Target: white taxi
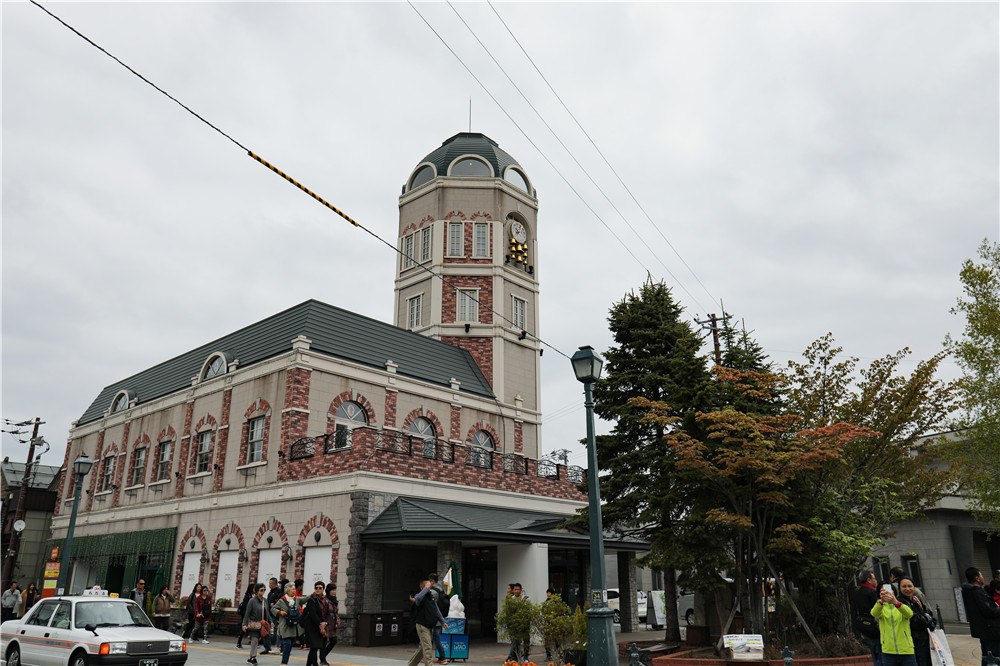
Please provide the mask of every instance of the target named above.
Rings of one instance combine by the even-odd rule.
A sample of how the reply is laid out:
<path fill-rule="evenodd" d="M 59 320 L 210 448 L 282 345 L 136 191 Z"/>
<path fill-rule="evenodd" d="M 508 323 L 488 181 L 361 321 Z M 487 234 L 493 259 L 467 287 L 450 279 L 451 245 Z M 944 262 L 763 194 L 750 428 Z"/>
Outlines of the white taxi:
<path fill-rule="evenodd" d="M 41 599 L 21 618 L 4 622 L 0 627 L 0 666 L 182 666 L 188 658 L 186 642 L 177 635 L 155 628 L 138 604 L 129 599 L 108 597 L 106 591 L 88 590 L 84 596 L 53 597 Z"/>

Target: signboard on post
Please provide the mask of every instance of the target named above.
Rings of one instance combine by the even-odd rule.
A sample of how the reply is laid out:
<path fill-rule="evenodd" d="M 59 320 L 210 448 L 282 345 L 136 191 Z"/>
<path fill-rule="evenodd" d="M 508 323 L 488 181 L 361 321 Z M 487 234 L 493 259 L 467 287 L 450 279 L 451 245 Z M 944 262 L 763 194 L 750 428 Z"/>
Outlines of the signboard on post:
<path fill-rule="evenodd" d="M 723 637 L 723 646 L 731 651 L 732 660 L 737 661 L 763 661 L 764 644 L 762 635 L 756 634 L 730 634 Z"/>

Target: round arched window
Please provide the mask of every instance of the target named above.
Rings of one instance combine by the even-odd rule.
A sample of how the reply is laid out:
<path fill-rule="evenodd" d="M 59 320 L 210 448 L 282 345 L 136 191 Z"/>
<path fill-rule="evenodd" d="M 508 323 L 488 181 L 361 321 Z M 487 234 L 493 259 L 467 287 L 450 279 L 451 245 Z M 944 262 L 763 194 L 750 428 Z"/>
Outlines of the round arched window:
<path fill-rule="evenodd" d="M 220 354 L 215 354 L 207 363 L 202 374 L 202 380 L 206 380 L 226 373 L 227 367 L 226 359 Z"/>
<path fill-rule="evenodd" d="M 435 458 L 437 449 L 434 439 L 436 434 L 433 424 L 427 419 L 422 417 L 417 417 L 411 424 L 408 431 L 412 435 L 423 439 L 423 456 L 426 458 Z"/>
<path fill-rule="evenodd" d="M 491 450 L 495 448 L 495 445 L 492 438 L 489 433 L 484 430 L 477 430 L 469 441 L 471 445 Z"/>
<path fill-rule="evenodd" d="M 120 392 L 114 401 L 111 412 L 114 413 L 126 410 L 129 404 L 129 395 L 125 392 Z"/>
<path fill-rule="evenodd" d="M 492 177 L 492 171 L 489 165 L 485 162 L 475 158 L 465 157 L 453 163 L 451 170 L 451 176 L 458 176 L 487 177 Z"/>
<path fill-rule="evenodd" d="M 508 167 L 503 178 L 516 187 L 530 194 L 530 190 L 524 174 L 514 167 Z"/>
<path fill-rule="evenodd" d="M 414 189 L 432 180 L 435 176 L 435 172 L 433 167 L 429 165 L 423 165 L 412 178 L 410 184 L 410 190 Z"/>

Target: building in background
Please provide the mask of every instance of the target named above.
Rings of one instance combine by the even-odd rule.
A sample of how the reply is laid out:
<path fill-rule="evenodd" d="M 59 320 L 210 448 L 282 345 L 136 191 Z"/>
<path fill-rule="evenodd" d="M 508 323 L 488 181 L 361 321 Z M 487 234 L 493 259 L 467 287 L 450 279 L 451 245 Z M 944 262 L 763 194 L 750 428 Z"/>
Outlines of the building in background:
<path fill-rule="evenodd" d="M 14 557 L 11 579 L 18 582 L 23 590 L 32 582 L 41 591 L 44 565 L 49 558 L 46 547 L 50 536 L 50 528 L 56 502 L 60 471 L 58 467 L 34 463 L 30 472 L 23 513 L 19 518 L 24 521 L 24 528 L 21 532 L 16 553 L 9 552 L 12 539 L 25 468 L 25 463 L 11 462 L 6 458 L 0 465 L 0 497 L 2 501 L 1 515 L 4 559 Z"/>
<path fill-rule="evenodd" d="M 459 133 L 416 165 L 399 196 L 399 256 L 395 271 L 395 326 L 315 300 L 307 301 L 107 386 L 72 426 L 51 544 L 62 545 L 72 500 L 72 461 L 84 452 L 95 461 L 79 506 L 69 584 L 71 592 L 97 583 L 113 591 L 129 590 L 141 576 L 152 590 L 166 583 L 177 596 L 187 596 L 197 581 L 211 586 L 213 596 L 236 604 L 250 584 L 273 577 L 337 582 L 344 620 L 343 640 L 374 642 L 372 617 L 378 611 L 404 611 L 422 575 L 457 566 L 472 636 L 494 636 L 493 618 L 509 582 L 520 582 L 535 600 L 551 585 L 570 599 L 582 600 L 587 589 L 589 537 L 559 527 L 587 501 L 578 488 L 583 470 L 542 460 L 538 327 L 537 199 L 529 177 L 512 157 L 483 134 Z M 610 542 L 627 560 L 642 544 Z"/>

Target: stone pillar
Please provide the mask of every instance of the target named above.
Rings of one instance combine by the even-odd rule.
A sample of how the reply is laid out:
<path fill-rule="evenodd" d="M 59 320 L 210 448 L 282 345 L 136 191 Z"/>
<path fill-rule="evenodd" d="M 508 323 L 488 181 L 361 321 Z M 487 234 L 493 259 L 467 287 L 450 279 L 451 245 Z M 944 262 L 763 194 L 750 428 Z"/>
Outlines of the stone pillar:
<path fill-rule="evenodd" d="M 636 589 L 636 572 L 634 564 L 635 553 L 618 551 L 617 556 L 617 567 L 620 599 L 619 604 L 621 619 L 621 632 L 637 632 L 640 627 L 638 615 L 638 607 Z"/>

